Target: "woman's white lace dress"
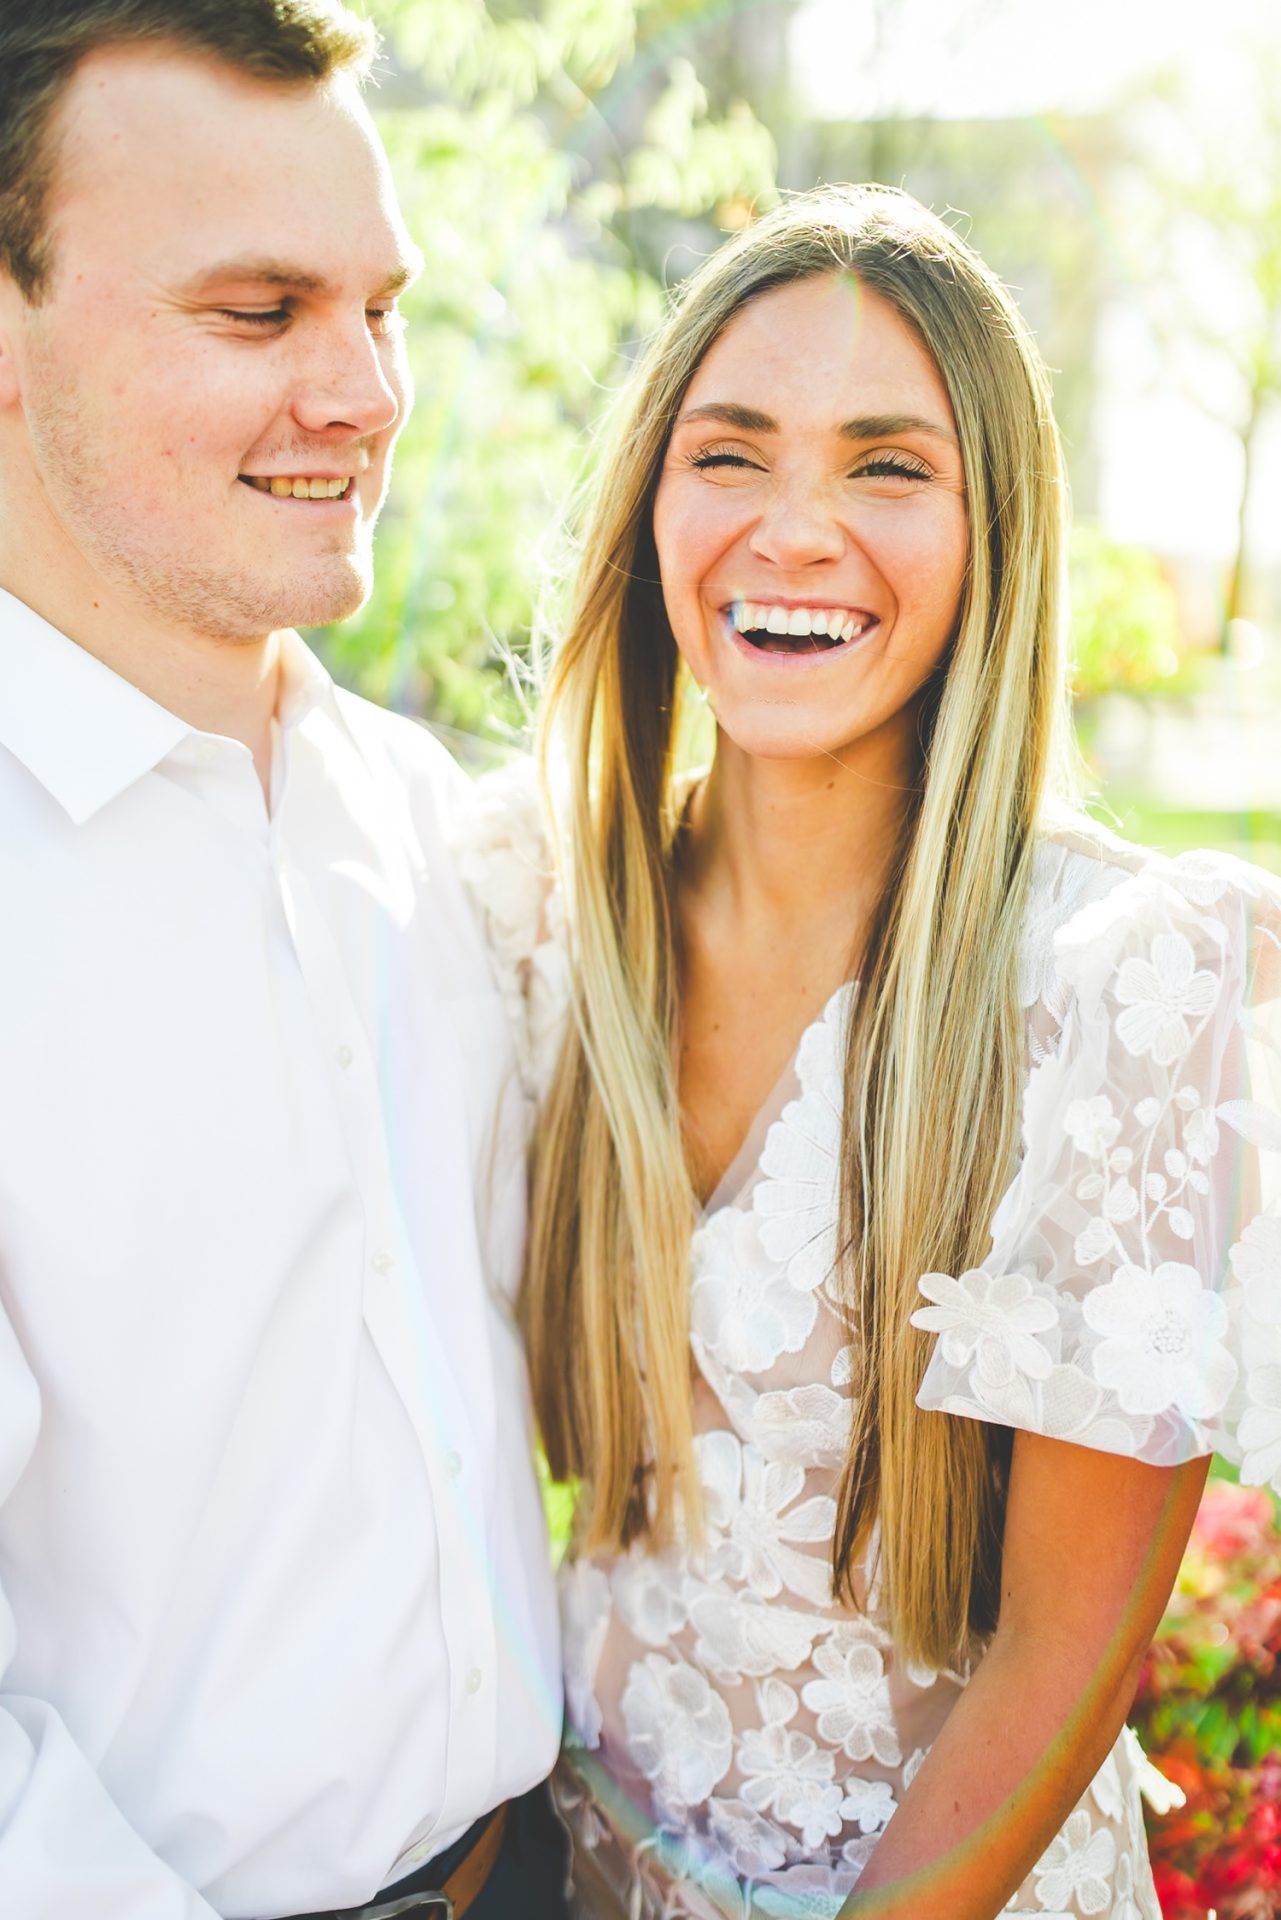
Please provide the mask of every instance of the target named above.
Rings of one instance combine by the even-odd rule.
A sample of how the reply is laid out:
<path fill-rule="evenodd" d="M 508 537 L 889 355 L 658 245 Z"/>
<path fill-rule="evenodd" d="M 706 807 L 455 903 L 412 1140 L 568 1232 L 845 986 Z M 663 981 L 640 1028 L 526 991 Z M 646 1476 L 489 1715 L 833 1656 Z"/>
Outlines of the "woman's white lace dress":
<path fill-rule="evenodd" d="M 628 1916 L 832 1916 L 849 1892 L 966 1682 L 967 1670 L 928 1672 L 897 1659 L 873 1592 L 863 1613 L 832 1604 L 829 1579 L 835 1488 L 849 1427 L 853 1359 L 833 1293 L 843 1032 L 855 987 L 845 986 L 804 1033 L 792 1064 L 706 1208 L 690 1245 L 691 1341 L 706 1539 L 702 1550 L 569 1561 L 562 1578 L 568 1725 L 557 1793 L 579 1854 Z M 919 1404 L 1166 1465 L 1217 1449 L 1241 1465 L 1243 1481 L 1281 1483 L 1281 889 L 1267 877 L 1219 855 L 1167 859 L 1068 828 L 1042 843 L 1024 953 L 1029 1058 L 1021 1165 L 993 1220 L 990 1256 L 970 1273 L 923 1275 L 918 1323 L 938 1335 Z M 551 1069 L 564 1016 L 566 967 L 545 878 L 546 859 L 529 777 L 518 769 L 481 785 L 463 856 L 518 1030 L 533 1099 Z M 1142 1754 L 1128 1731 L 1006 1909 L 1012 1913 L 1159 1920 L 1139 1805 Z"/>

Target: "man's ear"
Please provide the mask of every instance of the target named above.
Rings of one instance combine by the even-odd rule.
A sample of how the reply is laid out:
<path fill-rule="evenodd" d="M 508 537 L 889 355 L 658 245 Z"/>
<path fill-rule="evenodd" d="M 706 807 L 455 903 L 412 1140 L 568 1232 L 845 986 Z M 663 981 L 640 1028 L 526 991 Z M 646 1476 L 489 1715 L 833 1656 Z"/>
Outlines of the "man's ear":
<path fill-rule="evenodd" d="M 27 304 L 19 288 L 9 275 L 0 270 L 0 411 L 21 404 L 21 383 L 16 348 L 24 326 Z"/>

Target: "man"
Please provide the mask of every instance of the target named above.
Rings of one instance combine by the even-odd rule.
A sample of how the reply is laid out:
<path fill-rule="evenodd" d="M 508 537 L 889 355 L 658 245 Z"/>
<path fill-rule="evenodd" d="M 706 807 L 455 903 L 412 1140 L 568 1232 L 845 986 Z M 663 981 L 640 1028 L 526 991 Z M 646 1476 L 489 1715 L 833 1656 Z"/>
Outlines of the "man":
<path fill-rule="evenodd" d="M 511 1920 L 561 1911 L 555 1829 L 541 1792 L 558 1740 L 557 1642 L 518 1350 L 495 1293 L 511 1292 L 523 1227 L 518 1114 L 501 1011 L 441 837 L 455 776 L 424 731 L 339 692 L 290 628 L 348 615 L 369 589 L 371 535 L 409 395 L 396 298 L 417 266 L 359 90 L 370 52 L 364 27 L 328 0 L 0 0 L 0 1197 L 0 1913 L 8 1920 L 252 1920 L 349 1911 Z"/>

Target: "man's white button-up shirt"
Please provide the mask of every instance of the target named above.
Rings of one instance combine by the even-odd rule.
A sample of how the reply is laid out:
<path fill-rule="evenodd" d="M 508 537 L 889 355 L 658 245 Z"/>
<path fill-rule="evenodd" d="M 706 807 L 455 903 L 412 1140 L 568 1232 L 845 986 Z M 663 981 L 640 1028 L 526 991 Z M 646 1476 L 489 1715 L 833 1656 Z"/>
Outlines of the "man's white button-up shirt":
<path fill-rule="evenodd" d="M 255 1920 L 356 1903 L 548 1771 L 559 1736 L 559 1652 L 520 1356 L 508 1310 L 524 1234 L 520 1098 L 500 1004 L 441 834 L 461 777 L 423 729 L 340 692 L 296 637 L 288 643 L 269 812 L 248 750 L 167 713 L 12 598 L 0 594 L 0 1899 L 5 1920 Z"/>

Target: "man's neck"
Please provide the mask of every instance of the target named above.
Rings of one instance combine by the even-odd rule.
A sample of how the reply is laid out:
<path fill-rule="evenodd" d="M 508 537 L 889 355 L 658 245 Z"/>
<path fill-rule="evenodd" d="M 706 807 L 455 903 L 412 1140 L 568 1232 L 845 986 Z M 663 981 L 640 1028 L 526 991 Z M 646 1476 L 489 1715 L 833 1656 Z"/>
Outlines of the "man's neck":
<path fill-rule="evenodd" d="M 236 640 L 177 630 L 140 610 L 115 604 L 109 592 L 85 593 L 52 575 L 32 579 L 32 570 L 0 554 L 0 585 L 114 672 L 194 728 L 238 740 L 250 750 L 264 794 L 270 795 L 271 723 L 278 704 L 282 637 L 278 632 Z"/>
<path fill-rule="evenodd" d="M 231 642 L 184 636 L 182 642 L 163 649 L 138 643 L 132 635 L 106 644 L 87 642 L 74 633 L 70 637 L 153 700 L 198 730 L 238 740 L 250 749 L 265 796 L 270 796 L 272 743 L 271 723 L 278 706 L 282 636 L 276 632 L 253 640 Z"/>

